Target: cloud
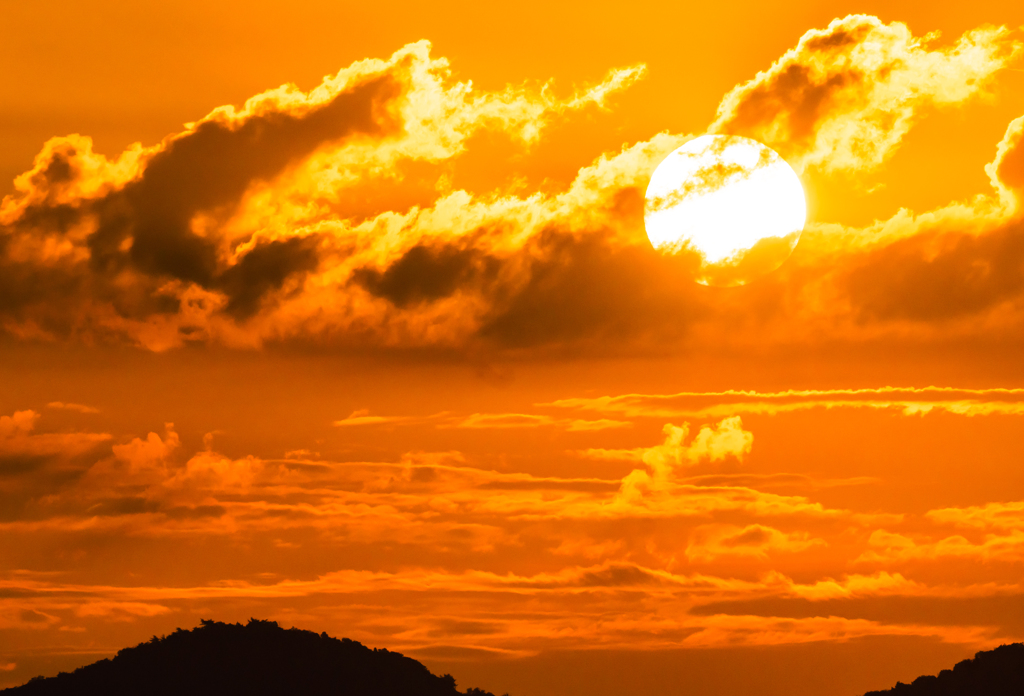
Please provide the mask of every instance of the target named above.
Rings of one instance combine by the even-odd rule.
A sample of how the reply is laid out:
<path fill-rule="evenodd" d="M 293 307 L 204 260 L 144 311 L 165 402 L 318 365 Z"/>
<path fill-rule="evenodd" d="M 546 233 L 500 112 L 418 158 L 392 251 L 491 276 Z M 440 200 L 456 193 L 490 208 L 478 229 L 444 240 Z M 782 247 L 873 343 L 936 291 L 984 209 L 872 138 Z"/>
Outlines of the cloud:
<path fill-rule="evenodd" d="M 0 600 L 0 628 L 4 629 L 29 630 L 47 630 L 61 621 L 58 616 L 30 608 L 18 606 L 13 603 Z"/>
<path fill-rule="evenodd" d="M 99 413 L 99 409 L 86 405 L 74 403 L 66 403 L 57 401 L 46 404 L 50 408 L 61 410 L 68 410 L 78 412 L 84 414 L 95 414 Z"/>
<path fill-rule="evenodd" d="M 950 524 L 961 527 L 985 529 L 1017 529 L 1024 530 L 1024 501 L 1015 501 L 1011 502 L 991 503 L 983 506 L 973 506 L 962 508 L 947 508 L 932 510 L 925 514 L 928 519 L 939 524 Z"/>
<path fill-rule="evenodd" d="M 1024 227 L 1018 202 L 1020 192 L 1015 170 L 1021 147 L 1019 118 L 1011 123 L 998 146 L 994 161 L 986 166 L 996 196 L 979 196 L 968 204 L 954 205 L 911 219 L 893 218 L 895 234 L 865 248 L 863 253 L 848 258 L 835 280 L 838 292 L 849 304 L 853 321 L 861 325 L 887 325 L 918 330 L 919 335 L 963 335 L 978 331 L 1007 330 L 1020 325 L 1021 296 L 1024 291 L 1024 274 L 1019 270 L 1024 258 Z"/>
<path fill-rule="evenodd" d="M 591 449 L 580 452 L 582 456 L 595 459 L 642 461 L 657 470 L 663 469 L 669 464 L 676 466 L 686 463 L 695 464 L 703 460 L 718 461 L 730 456 L 740 459 L 751 450 L 753 434 L 742 429 L 742 420 L 738 417 L 730 417 L 713 426 L 704 425 L 688 445 L 683 444 L 689 434 L 689 423 L 678 427 L 667 423 L 663 428 L 666 438 L 664 445 L 647 448 L 622 449 L 618 450 Z"/>
<path fill-rule="evenodd" d="M 75 607 L 75 615 L 79 617 L 102 617 L 108 620 L 130 621 L 140 617 L 151 617 L 171 612 L 169 608 L 156 604 L 136 602 L 89 601 Z"/>
<path fill-rule="evenodd" d="M 496 428 L 500 429 L 513 428 L 531 428 L 553 424 L 554 419 L 548 416 L 533 414 L 510 413 L 504 414 L 489 414 L 475 413 L 458 422 L 455 427 L 474 429 L 485 429 Z"/>
<path fill-rule="evenodd" d="M 408 417 L 392 416 L 374 416 L 366 409 L 360 409 L 352 413 L 346 418 L 334 421 L 333 425 L 337 427 L 346 427 L 368 425 L 373 425 L 399 423 L 414 420 Z"/>
<path fill-rule="evenodd" d="M 817 547 L 828 546 L 823 539 L 810 537 L 806 532 L 786 533 L 774 528 L 758 524 L 753 524 L 742 528 L 730 525 L 704 525 L 696 528 L 685 550 L 686 559 L 696 562 L 711 562 L 723 556 L 743 557 L 766 560 L 771 555 L 779 553 L 798 553 Z"/>
<path fill-rule="evenodd" d="M 939 533 L 908 535 L 891 532 L 885 529 L 874 530 L 869 539 L 869 547 L 859 558 L 859 562 L 870 563 L 915 560 L 936 561 L 942 559 L 957 559 L 1014 563 L 1024 558 L 1024 502 L 991 502 L 985 505 L 959 508 L 943 508 L 928 511 L 923 517 L 933 524 L 941 526 L 950 525 L 967 531 L 971 537 L 960 535 L 943 536 Z"/>
<path fill-rule="evenodd" d="M 751 450 L 754 434 L 743 430 L 740 417 L 732 417 L 712 426 L 703 426 L 687 445 L 686 441 L 689 434 L 689 425 L 685 423 L 681 426 L 666 424 L 663 429 L 665 440 L 663 444 L 652 447 L 621 450 L 591 449 L 580 452 L 583 456 L 594 459 L 613 460 L 620 459 L 642 461 L 647 468 L 633 470 L 622 481 L 619 492 L 609 506 L 624 509 L 633 507 L 646 508 L 649 503 L 657 504 L 656 499 L 671 495 L 676 487 L 676 481 L 682 469 L 704 461 L 715 462 L 731 457 L 741 459 Z"/>
<path fill-rule="evenodd" d="M 937 33 L 915 38 L 903 22 L 884 23 L 872 16 L 852 15 L 832 21 L 826 29 L 810 30 L 770 68 L 725 95 L 709 132 L 745 135 L 770 145 L 798 169 L 813 166 L 828 170 L 861 171 L 879 166 L 895 149 L 925 107 L 957 104 L 985 91 L 997 71 L 1011 62 L 1020 52 L 1020 44 L 1010 39 L 1006 28 L 985 28 L 969 31 L 950 47 L 935 48 Z"/>
<path fill-rule="evenodd" d="M 609 419 L 602 419 L 592 420 L 576 419 L 568 422 L 566 429 L 569 432 L 585 432 L 610 429 L 627 428 L 632 426 L 631 422 Z"/>
<path fill-rule="evenodd" d="M 403 308 L 413 304 L 425 303 L 449 297 L 464 285 L 483 283 L 499 269 L 500 261 L 473 248 L 462 248 L 452 245 L 443 245 L 433 248 L 421 244 L 411 248 L 385 270 L 381 271 L 371 268 L 358 268 L 352 274 L 353 282 L 361 286 L 373 295 L 387 300 L 396 307 Z"/>
<path fill-rule="evenodd" d="M 997 388 L 979 389 L 929 386 L 920 388 L 883 386 L 875 388 L 804 390 L 765 392 L 753 390 L 731 390 L 700 392 L 681 392 L 670 394 L 626 394 L 614 396 L 565 398 L 535 406 L 615 414 L 632 418 L 721 418 L 739 414 L 756 414 L 773 415 L 817 409 L 862 409 L 895 411 L 907 416 L 920 416 L 935 412 L 966 416 L 1008 415 L 1013 416 L 1024 414 L 1024 390 L 1016 388 Z M 591 450 L 586 455 L 597 458 L 633 458 L 632 451 L 620 451 L 621 457 L 612 451 Z"/>
<path fill-rule="evenodd" d="M 41 415 L 33 410 L 15 411 L 11 416 L 0 416 L 0 500 L 6 494 L 15 497 L 6 499 L 9 514 L 14 514 L 29 490 L 44 490 L 50 487 L 63 485 L 82 474 L 89 464 L 81 459 L 94 452 L 112 437 L 107 433 L 34 433 Z"/>
<path fill-rule="evenodd" d="M 601 542 L 589 538 L 567 539 L 562 540 L 559 545 L 549 550 L 551 554 L 573 557 L 580 557 L 592 560 L 608 557 L 621 550 L 624 545 L 621 540 L 612 540 Z"/>
<path fill-rule="evenodd" d="M 128 465 L 129 471 L 133 474 L 149 475 L 152 471 L 158 478 L 166 475 L 170 457 L 180 445 L 180 438 L 174 430 L 174 423 L 166 423 L 165 427 L 166 433 L 163 439 L 156 433 L 150 432 L 145 439 L 135 438 L 126 444 L 113 446 L 112 451 L 115 457 Z"/>
<path fill-rule="evenodd" d="M 461 416 L 443 412 L 424 417 L 404 416 L 372 416 L 367 409 L 361 409 L 354 412 L 344 419 L 333 421 L 336 427 L 401 424 L 409 426 L 431 424 L 440 429 L 452 428 L 477 430 L 484 429 L 519 429 L 545 427 L 559 427 L 569 432 L 582 432 L 631 427 L 631 422 L 611 419 L 597 419 L 593 420 L 581 419 L 554 418 L 543 414 L 517 413 L 477 413 Z"/>
<path fill-rule="evenodd" d="M 666 493 L 673 485 L 677 469 L 698 463 L 702 460 L 717 461 L 731 456 L 740 459 L 750 451 L 753 440 L 753 434 L 743 430 L 740 417 L 726 419 L 715 426 L 704 426 L 687 446 L 684 442 L 689 432 L 688 423 L 678 427 L 667 423 L 662 430 L 666 436 L 664 444 L 642 450 L 640 458 L 648 470 L 636 469 L 624 478 L 614 505 L 641 505 L 645 498 Z"/>
<path fill-rule="evenodd" d="M 992 627 L 931 625 L 819 616 L 784 618 L 769 616 L 689 613 L 678 609 L 690 593 L 715 599 L 752 591 L 779 591 L 816 600 L 914 591 L 917 585 L 898 575 L 853 576 L 803 586 L 777 574 L 752 582 L 709 575 L 679 575 L 634 564 L 606 563 L 597 565 L 569 567 L 554 573 L 504 574 L 478 570 L 451 573 L 414 567 L 392 572 L 345 570 L 322 574 L 309 580 L 285 580 L 269 583 L 234 581 L 213 585 L 169 586 L 116 586 L 63 584 L 26 580 L 2 582 L 6 590 L 16 589 L 37 607 L 33 613 L 53 612 L 50 625 L 61 622 L 58 615 L 76 614 L 78 607 L 97 607 L 101 612 L 127 606 L 142 615 L 164 605 L 231 603 L 246 599 L 264 602 L 293 602 L 301 598 L 343 596 L 343 604 L 324 607 L 330 615 L 355 602 L 359 612 L 342 614 L 357 638 L 364 630 L 378 635 L 390 625 L 397 627 L 388 633 L 393 647 L 406 650 L 436 645 L 440 635 L 447 645 L 508 651 L 591 647 L 649 649 L 751 645 L 780 645 L 825 640 L 842 640 L 871 635 L 918 635 L 976 644 L 992 637 Z M 407 606 L 394 604 L 396 593 L 425 599 Z M 493 603 L 496 599 L 532 609 L 511 611 Z M 644 593 L 646 607 L 637 607 L 637 593 Z M 105 620 L 125 617 L 125 613 L 102 614 Z M 579 611 L 581 599 L 587 601 L 592 610 Z"/>
<path fill-rule="evenodd" d="M 716 424 L 703 426 L 688 443 L 689 425 L 665 424 L 665 442 L 652 447 L 616 450 L 591 448 L 578 453 L 585 457 L 600 460 L 641 461 L 646 468 L 632 470 L 622 478 L 617 491 L 609 500 L 560 500 L 556 506 L 537 505 L 537 510 L 526 514 L 532 519 L 550 515 L 563 519 L 656 518 L 675 518 L 698 517 L 730 512 L 769 517 L 794 515 L 821 518 L 850 516 L 848 512 L 828 509 L 803 497 L 779 495 L 740 485 L 730 485 L 724 480 L 702 485 L 700 479 L 689 479 L 685 475 L 690 467 L 733 459 L 740 461 L 752 450 L 753 433 L 743 430 L 741 418 L 735 415 Z"/>
<path fill-rule="evenodd" d="M 985 169 L 993 185 L 1002 195 L 1004 199 L 1010 198 L 1009 202 L 1019 213 L 1019 208 L 1024 192 L 1024 115 L 1012 121 L 1008 126 L 1003 138 L 997 147 L 997 153 L 993 162 L 987 165 Z"/>
<path fill-rule="evenodd" d="M 344 201 L 366 199 L 363 183 L 385 188 L 402 182 L 407 163 L 437 164 L 458 156 L 474 132 L 493 129 L 529 146 L 549 122 L 582 108 L 604 108 L 609 97 L 641 77 L 643 66 L 610 71 L 606 81 L 565 98 L 555 98 L 552 86 L 508 88 L 504 92 L 475 93 L 470 84 L 452 81 L 445 59 L 430 58 L 428 42 L 419 42 L 397 51 L 389 60 L 359 61 L 306 93 L 289 84 L 250 98 L 242 108 L 221 107 L 155 146 L 133 146 L 113 162 L 93 151 L 91 139 L 78 135 L 51 139 L 0 208 L 0 314 L 8 331 L 19 336 L 119 335 L 158 351 L 188 341 L 216 339 L 235 345 L 253 345 L 272 335 L 300 330 L 281 314 L 260 326 L 250 326 L 256 316 L 269 314 L 283 302 L 298 297 L 306 310 L 316 289 L 347 295 L 346 287 L 359 287 L 400 307 L 444 298 L 453 288 L 443 277 L 465 280 L 453 269 L 478 253 L 459 244 L 411 243 L 393 267 L 378 271 L 366 262 L 386 252 L 388 245 L 365 244 L 358 229 L 349 230 Z M 369 217 L 378 230 L 393 211 L 387 208 Z M 354 250 L 361 248 L 339 279 L 336 266 Z"/>
<path fill-rule="evenodd" d="M 979 238 L 968 234 L 935 232 L 897 241 L 868 255 L 860 265 L 852 269 L 846 279 L 851 299 L 860 314 L 875 320 L 908 320 L 918 322 L 940 322 L 981 314 L 1017 299 L 1024 288 L 1024 223 L 1015 222 Z"/>
<path fill-rule="evenodd" d="M 17 437 L 26 435 L 34 429 L 35 424 L 39 417 L 39 413 L 29 410 L 17 411 L 10 416 L 0 416 L 0 438 L 11 440 Z"/>
<path fill-rule="evenodd" d="M 872 575 L 849 575 L 840 581 L 829 578 L 804 585 L 793 583 L 788 591 L 790 595 L 814 601 L 821 601 L 840 598 L 893 595 L 918 595 L 927 590 L 926 586 L 907 579 L 899 573 L 892 574 L 883 571 Z"/>
<path fill-rule="evenodd" d="M 347 594 L 397 590 L 425 593 L 441 591 L 480 592 L 505 591 L 523 595 L 540 594 L 586 594 L 615 593 L 643 587 L 661 587 L 667 590 L 712 589 L 726 592 L 761 587 L 760 583 L 699 574 L 681 575 L 628 563 L 606 562 L 598 565 L 566 567 L 557 571 L 526 575 L 475 570 L 456 572 L 419 568 L 396 571 L 341 570 L 323 574 L 311 580 L 285 580 L 273 583 L 234 582 L 211 586 L 173 587 L 89 586 L 30 579 L 13 579 L 0 581 L 0 585 L 6 589 L 19 588 L 25 595 L 64 594 L 80 594 L 86 597 L 106 597 L 120 601 L 168 601 L 178 599 L 305 596 L 316 593 Z M 771 582 L 792 582 L 772 576 Z"/>
<path fill-rule="evenodd" d="M 706 459 L 712 462 L 722 460 L 731 456 L 740 459 L 751 451 L 753 440 L 753 434 L 742 429 L 741 417 L 735 416 L 723 420 L 715 426 L 709 427 L 703 426 L 691 442 L 687 456 L 693 461 L 698 461 Z"/>
<path fill-rule="evenodd" d="M 622 355 L 697 353 L 885 340 L 919 345 L 991 335 L 1018 339 L 1024 315 L 1024 280 L 1019 272 L 1021 119 L 1012 121 L 987 170 L 993 189 L 928 212 L 905 211 L 862 228 L 812 221 L 788 263 L 756 283 L 728 290 L 698 286 L 698 254 L 661 255 L 651 248 L 643 229 L 644 191 L 657 164 L 692 136 L 663 132 L 582 163 L 565 186 L 525 178 L 520 186 L 467 176 L 466 159 L 485 131 L 527 154 L 552 123 L 567 123 L 585 110 L 609 108 L 612 96 L 642 77 L 643 66 L 612 70 L 601 83 L 562 94 L 550 83 L 482 92 L 452 78 L 447 62 L 422 42 L 403 47 L 387 60 L 359 60 L 306 93 L 288 85 L 255 96 L 240 107 L 221 107 L 153 146 L 134 145 L 115 159 L 97 154 L 86 136 L 52 138 L 0 207 L 0 327 L 20 339 L 128 342 L 158 351 L 198 342 L 253 348 L 272 342 L 314 343 L 336 350 L 373 349 L 420 350 L 465 356 Z M 880 166 L 920 116 L 935 106 L 955 106 L 984 93 L 1020 50 L 1004 29 L 977 28 L 949 45 L 912 35 L 904 25 L 857 14 L 808 33 L 771 68 L 726 94 L 710 131 L 754 134 L 799 165 L 848 171 Z"/>
<path fill-rule="evenodd" d="M 583 419 L 558 419 L 540 414 L 508 413 L 474 413 L 460 420 L 453 422 L 450 427 L 470 429 L 493 429 L 532 428 L 548 426 L 560 427 L 569 432 L 584 432 L 631 427 L 631 423 L 624 421 L 608 419 L 587 420 Z"/>
<path fill-rule="evenodd" d="M 29 493 L 30 505 L 8 508 L 0 532 L 22 558 L 46 568 L 54 549 L 130 548 L 143 560 L 176 558 L 183 544 L 197 552 L 180 563 L 185 575 L 176 583 L 152 583 L 149 575 L 91 569 L 84 574 L 57 563 L 58 573 L 0 570 L 0 624 L 13 631 L 46 631 L 133 621 L 139 624 L 257 604 L 280 616 L 316 615 L 350 628 L 352 637 L 385 641 L 398 650 L 438 646 L 522 652 L 601 646 L 634 649 L 777 645 L 875 635 L 925 636 L 974 644 L 1005 636 L 1006 627 L 993 622 L 906 621 L 898 616 L 861 618 L 852 602 L 887 597 L 965 598 L 1020 595 L 1021 587 L 1013 577 L 994 583 L 978 560 L 1020 563 L 1019 505 L 1013 502 L 934 510 L 920 517 L 833 508 L 812 496 L 823 487 L 851 482 L 815 482 L 794 474 L 744 472 L 754 439 L 737 416 L 708 423 L 666 426 L 662 438 L 628 450 L 632 462 L 605 476 L 557 476 L 493 467 L 490 453 L 412 452 L 391 461 L 337 461 L 300 455 L 275 459 L 217 453 L 210 438 L 195 452 L 172 426 L 89 450 L 73 480 Z M 0 422 L 4 441 L 35 437 L 44 418 L 21 411 Z M 222 569 L 255 552 L 265 561 L 266 574 L 223 574 Z M 798 618 L 739 608 L 798 601 L 809 605 Z M 293 572 L 292 558 L 311 549 L 329 565 Z M 978 390 L 980 398 L 1015 397 L 1012 390 Z M 457 423 L 467 417 L 447 414 L 419 424 Z M 806 495 L 782 495 L 773 489 L 798 486 Z M 958 561 L 935 572 L 931 558 Z M 928 387 L 928 397 L 963 393 Z M 625 438 L 630 432 L 570 436 Z M 864 398 L 876 398 L 878 390 L 853 390 Z M 559 440 L 544 457 L 564 454 Z M 786 398 L 820 398 L 814 390 Z M 468 431 L 448 430 L 444 436 L 470 435 Z M 852 563 L 868 572 L 848 573 Z"/>
<path fill-rule="evenodd" d="M 1024 558 L 1024 530 L 1015 529 L 1003 534 L 987 534 L 976 542 L 959 535 L 950 536 L 935 540 L 916 538 L 879 529 L 870 534 L 869 547 L 856 561 L 864 563 L 871 563 L 916 560 L 934 561 L 951 558 L 978 561 L 997 561 L 1015 563 Z"/>
<path fill-rule="evenodd" d="M 101 197 L 79 201 L 68 225 L 58 226 L 46 241 L 59 246 L 66 286 L 84 289 L 97 282 L 100 297 L 115 291 L 116 279 L 131 280 L 129 293 L 113 297 L 111 309 L 126 320 L 178 312 L 184 289 L 192 286 L 222 293 L 226 311 L 240 315 L 250 314 L 266 292 L 279 289 L 287 277 L 315 266 L 314 239 L 254 240 L 253 248 L 230 265 L 217 258 L 227 252 L 209 232 L 196 228 L 197 216 L 234 207 L 252 182 L 270 180 L 323 145 L 395 131 L 399 127 L 387 106 L 400 94 L 400 85 L 392 75 L 378 74 L 325 84 L 307 96 L 287 87 L 251 99 L 243 110 L 222 109 L 141 154 L 136 176 Z M 36 162 L 36 168 L 16 182 L 24 195 L 6 200 L 2 216 L 10 221 L 15 234 L 8 237 L 8 261 L 17 271 L 25 268 L 18 257 L 38 258 L 46 250 L 34 248 L 30 236 L 19 234 L 34 200 L 75 197 L 62 191 L 68 180 L 90 171 L 77 165 L 78 146 L 86 143 L 79 139 L 64 144 L 52 143 Z M 90 145 L 82 153 L 86 160 L 93 158 Z M 41 184 L 48 189 L 39 192 L 32 184 Z M 56 180 L 46 172 L 60 172 Z M 82 186 L 101 190 L 112 187 Z"/>
<path fill-rule="evenodd" d="M 469 464 L 461 453 L 410 453 L 397 462 L 338 462 L 291 457 L 272 461 L 254 456 L 228 457 L 209 448 L 187 455 L 172 424 L 166 424 L 164 435 L 153 433 L 96 452 L 76 466 L 74 480 L 61 488 L 46 490 L 45 506 L 24 492 L 35 507 L 28 516 L 14 508 L 0 527 L 7 534 L 92 534 L 137 537 L 221 537 L 293 532 L 345 539 L 347 543 L 391 543 L 451 550 L 492 549 L 520 545 L 518 525 L 581 524 L 643 519 L 692 520 L 727 515 L 758 518 L 857 519 L 847 511 L 831 510 L 804 497 L 758 491 L 756 479 L 736 485 L 729 480 L 701 481 L 686 478 L 692 468 L 747 456 L 754 438 L 735 417 L 702 427 L 690 438 L 688 426 L 666 426 L 663 444 L 638 449 L 636 459 L 644 465 L 619 478 L 565 477 L 494 471 Z M 544 424 L 582 433 L 609 427 L 607 423 L 563 418 Z M 499 413 L 497 428 L 509 425 Z M 603 548 L 619 548 L 615 539 Z M 463 419 L 450 418 L 449 423 L 459 425 Z"/>

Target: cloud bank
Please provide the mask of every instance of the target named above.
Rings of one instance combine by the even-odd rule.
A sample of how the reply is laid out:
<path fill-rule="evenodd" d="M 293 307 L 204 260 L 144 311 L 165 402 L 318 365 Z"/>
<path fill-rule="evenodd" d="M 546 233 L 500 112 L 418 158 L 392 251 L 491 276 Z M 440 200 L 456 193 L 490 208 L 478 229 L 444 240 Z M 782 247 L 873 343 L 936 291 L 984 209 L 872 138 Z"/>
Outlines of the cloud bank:
<path fill-rule="evenodd" d="M 10 336 L 56 340 L 125 341 L 159 351 L 194 342 L 256 347 L 269 341 L 465 351 L 533 351 L 567 347 L 601 353 L 686 346 L 765 345 L 878 338 L 940 340 L 1000 330 L 1002 336 L 1019 336 L 1021 292 L 1021 119 L 1011 122 L 987 169 L 993 187 L 968 200 L 915 215 L 907 211 L 863 229 L 812 222 L 791 261 L 752 287 L 718 291 L 693 284 L 699 260 L 686 254 L 665 258 L 652 250 L 643 231 L 642 192 L 659 160 L 692 135 L 661 133 L 585 164 L 568 186 L 555 190 L 534 184 L 480 192 L 454 186 L 476 134 L 491 133 L 527 151 L 552 123 L 567 123 L 587 109 L 613 108 L 615 95 L 643 76 L 643 66 L 612 70 L 604 82 L 559 97 L 553 84 L 484 92 L 451 78 L 446 62 L 422 42 L 399 49 L 390 59 L 358 61 L 308 92 L 287 85 L 255 96 L 240 107 L 221 107 L 153 146 L 135 145 L 113 160 L 94 152 L 88 136 L 52 138 L 0 207 L 0 322 Z M 1021 51 L 1004 28 L 980 28 L 943 47 L 934 36 L 914 37 L 906 26 L 856 14 L 809 32 L 770 68 L 725 95 L 709 131 L 751 135 L 773 146 L 797 166 L 857 173 L 882 166 L 915 122 L 935 107 L 953 107 L 985 94 Z"/>
<path fill-rule="evenodd" d="M 663 439 L 629 451 L 589 450 L 584 456 L 624 463 L 618 476 L 545 475 L 493 468 L 462 452 L 410 452 L 392 461 L 335 461 L 294 452 L 284 459 L 224 455 L 210 446 L 188 451 L 172 423 L 143 437 L 116 438 L 100 433 L 35 433 L 45 419 L 29 410 L 0 418 L 0 467 L 7 513 L 0 526 L 13 559 L 37 558 L 31 571 L 9 567 L 0 573 L 0 629 L 12 636 L 169 619 L 217 607 L 272 608 L 277 616 L 321 615 L 323 621 L 345 623 L 352 634 L 410 651 L 445 646 L 523 656 L 549 649 L 652 649 L 777 645 L 884 635 L 926 637 L 981 646 L 1022 634 L 1012 618 L 994 617 L 984 608 L 1020 601 L 1019 565 L 1024 547 L 1024 503 L 1016 501 L 928 509 L 920 515 L 873 510 L 870 498 L 851 508 L 822 502 L 835 485 L 874 486 L 877 480 L 832 483 L 812 476 L 760 475 L 749 469 L 758 441 L 738 417 L 663 427 Z M 111 546 L 120 549 L 132 574 L 76 563 L 72 572 L 50 549 L 79 549 L 86 558 Z M 2 457 L 28 451 L 49 457 L 33 469 L 12 470 Z M 890 599 L 937 609 L 911 618 L 880 603 Z M 184 575 L 174 583 L 147 569 L 169 561 Z M 53 463 L 74 463 L 73 474 L 53 483 Z M 280 572 L 245 573 L 248 555 L 260 558 L 256 567 Z M 8 485 L 19 478 L 50 482 L 48 486 Z M 955 621 L 940 607 L 960 607 Z M 315 562 L 294 563 L 304 553 Z"/>

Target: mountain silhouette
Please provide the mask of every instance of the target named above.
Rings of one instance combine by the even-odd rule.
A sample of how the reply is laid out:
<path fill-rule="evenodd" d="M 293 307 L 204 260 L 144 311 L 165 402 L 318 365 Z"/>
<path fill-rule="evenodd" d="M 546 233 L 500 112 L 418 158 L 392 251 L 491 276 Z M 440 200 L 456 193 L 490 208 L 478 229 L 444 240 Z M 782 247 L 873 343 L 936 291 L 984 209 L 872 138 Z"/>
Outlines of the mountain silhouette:
<path fill-rule="evenodd" d="M 414 659 L 383 649 L 370 649 L 357 642 L 297 629 L 283 629 L 275 622 L 252 619 L 245 625 L 202 620 L 200 626 L 191 630 L 178 629 L 173 633 L 121 651 L 115 656 L 51 678 L 35 677 L 24 685 L 0 691 L 5 696 L 299 696 L 494 696 L 488 692 L 471 688 L 464 695 L 458 691 L 452 675 L 436 676 Z"/>
<path fill-rule="evenodd" d="M 974 658 L 961 661 L 951 670 L 943 670 L 936 676 L 920 676 L 910 684 L 898 683 L 890 690 L 867 692 L 866 696 L 1024 696 L 1024 643 L 1002 645 L 991 651 L 977 652 Z"/>

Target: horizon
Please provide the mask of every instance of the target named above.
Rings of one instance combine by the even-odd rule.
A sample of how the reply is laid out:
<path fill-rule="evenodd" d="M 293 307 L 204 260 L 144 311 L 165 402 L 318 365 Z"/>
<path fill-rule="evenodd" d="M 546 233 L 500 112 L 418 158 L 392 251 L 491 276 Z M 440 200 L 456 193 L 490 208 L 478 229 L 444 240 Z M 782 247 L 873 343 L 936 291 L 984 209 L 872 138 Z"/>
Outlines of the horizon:
<path fill-rule="evenodd" d="M 945 669 L 979 651 L 1024 640 L 1024 360 L 1024 9 L 1013 3 L 799 2 L 780 9 L 744 1 L 701 7 L 526 2 L 514 11 L 462 2 L 354 7 L 325 2 L 43 3 L 2 3 L 0 160 L 0 689 L 76 668 L 207 617 L 231 623 L 255 616 L 401 653 L 464 684 L 514 696 L 626 696 L 642 690 L 676 694 L 857 695 Z"/>
<path fill-rule="evenodd" d="M 422 663 L 386 649 L 370 649 L 356 641 L 293 627 L 285 630 L 277 622 L 251 618 L 244 624 L 202 619 L 194 629 L 177 628 L 173 632 L 118 651 L 116 655 L 53 677 L 36 676 L 23 686 L 9 690 L 15 694 L 53 695 L 92 693 L 112 694 L 150 692 L 163 694 L 292 693 L 299 687 L 303 694 L 335 693 L 339 688 L 374 694 L 433 694 L 437 696 L 495 696 L 485 689 L 470 686 L 462 692 L 452 674 L 434 675 Z M 919 696 L 954 693 L 1016 694 L 1024 680 L 1024 643 L 1015 643 L 980 652 L 935 675 L 922 675 L 908 684 L 897 682 L 893 688 L 869 692 L 863 696 L 912 693 Z"/>

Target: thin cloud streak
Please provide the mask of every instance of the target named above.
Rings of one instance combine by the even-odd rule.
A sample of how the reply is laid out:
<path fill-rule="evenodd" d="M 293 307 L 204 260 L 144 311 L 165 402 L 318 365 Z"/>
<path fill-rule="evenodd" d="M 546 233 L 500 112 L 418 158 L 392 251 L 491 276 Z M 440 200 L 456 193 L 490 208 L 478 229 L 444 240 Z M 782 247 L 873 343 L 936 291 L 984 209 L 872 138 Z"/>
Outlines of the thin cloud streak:
<path fill-rule="evenodd" d="M 633 418 L 719 418 L 742 413 L 771 415 L 813 409 L 856 409 L 895 410 L 909 416 L 940 412 L 963 416 L 1024 415 L 1024 389 L 1016 388 L 970 389 L 932 386 L 918 388 L 885 386 L 875 388 L 815 390 L 789 390 L 777 392 L 762 392 L 751 390 L 730 390 L 699 392 L 690 391 L 667 394 L 626 394 L 613 396 L 560 399 L 552 402 L 538 403 L 537 407 L 563 408 L 620 415 Z M 961 397 L 957 398 L 906 399 L 892 398 L 901 396 Z M 996 397 L 997 400 L 962 397 Z M 710 400 L 712 405 L 695 405 Z"/>

